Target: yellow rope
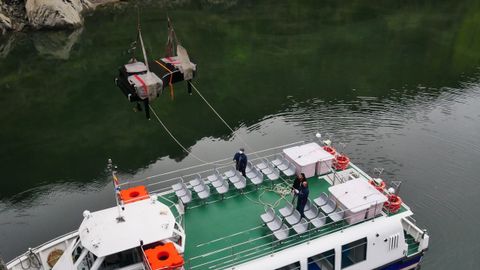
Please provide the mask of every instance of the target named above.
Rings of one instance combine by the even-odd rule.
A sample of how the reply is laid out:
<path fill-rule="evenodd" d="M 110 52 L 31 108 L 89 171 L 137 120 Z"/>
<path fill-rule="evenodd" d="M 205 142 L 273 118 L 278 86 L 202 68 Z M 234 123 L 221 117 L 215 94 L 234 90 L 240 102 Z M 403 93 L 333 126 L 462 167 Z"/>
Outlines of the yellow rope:
<path fill-rule="evenodd" d="M 174 98 L 173 86 L 172 82 L 173 76 L 173 72 L 167 67 L 157 60 L 155 60 L 155 62 L 166 70 L 170 73 L 170 81 L 169 79 L 170 94 L 173 101 Z"/>

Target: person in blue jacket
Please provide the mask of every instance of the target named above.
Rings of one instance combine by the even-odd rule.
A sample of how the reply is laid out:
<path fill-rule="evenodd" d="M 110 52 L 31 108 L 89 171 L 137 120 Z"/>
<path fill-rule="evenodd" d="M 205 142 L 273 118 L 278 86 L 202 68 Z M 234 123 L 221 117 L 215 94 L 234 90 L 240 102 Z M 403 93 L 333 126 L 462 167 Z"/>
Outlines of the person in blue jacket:
<path fill-rule="evenodd" d="M 247 157 L 244 153 L 244 148 L 240 148 L 239 152 L 237 152 L 234 156 L 233 161 L 235 161 L 236 165 L 236 170 L 240 171 L 244 177 L 246 177 L 246 173 L 245 172 L 247 164 Z"/>
<path fill-rule="evenodd" d="M 297 205 L 296 209 L 298 210 L 301 215 L 302 219 L 303 218 L 305 217 L 304 213 L 304 209 L 308 199 L 309 194 L 309 190 L 307 181 L 306 180 L 302 182 L 299 189 L 295 189 L 295 194 L 296 192 L 298 197 L 297 201 Z"/>

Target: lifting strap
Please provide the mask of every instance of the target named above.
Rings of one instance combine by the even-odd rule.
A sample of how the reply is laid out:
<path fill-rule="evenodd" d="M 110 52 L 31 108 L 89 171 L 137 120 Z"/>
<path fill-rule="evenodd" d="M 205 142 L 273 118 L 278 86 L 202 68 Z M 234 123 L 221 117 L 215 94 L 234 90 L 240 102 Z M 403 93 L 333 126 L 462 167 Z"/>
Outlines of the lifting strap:
<path fill-rule="evenodd" d="M 169 72 L 170 76 L 169 83 L 171 99 L 173 100 L 174 98 L 174 91 L 172 82 L 173 76 L 173 72 L 167 67 L 160 62 L 161 61 L 155 60 L 155 62 L 163 68 L 168 72 Z"/>
<path fill-rule="evenodd" d="M 148 94 L 148 88 L 146 84 L 138 75 L 134 74 L 133 76 L 138 80 L 144 89 L 144 91 L 148 99 L 149 92 Z"/>

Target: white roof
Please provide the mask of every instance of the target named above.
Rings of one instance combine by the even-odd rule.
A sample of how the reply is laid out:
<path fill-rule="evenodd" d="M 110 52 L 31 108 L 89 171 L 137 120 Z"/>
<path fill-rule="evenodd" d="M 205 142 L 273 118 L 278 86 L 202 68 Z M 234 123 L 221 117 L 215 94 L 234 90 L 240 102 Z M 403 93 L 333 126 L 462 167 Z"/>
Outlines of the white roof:
<path fill-rule="evenodd" d="M 361 211 L 366 209 L 373 205 L 382 204 L 387 201 L 387 197 L 380 192 L 376 189 L 367 181 L 363 179 L 354 179 L 341 184 L 329 187 L 329 191 L 336 199 L 339 202 L 353 213 Z"/>
<path fill-rule="evenodd" d="M 130 84 L 134 85 L 136 91 L 138 96 L 142 99 L 144 99 L 148 97 L 150 101 L 156 99 L 157 95 L 161 93 L 163 85 L 162 80 L 153 72 L 148 71 L 143 74 L 134 75 L 128 76 L 128 80 Z"/>
<path fill-rule="evenodd" d="M 169 208 L 157 200 L 154 195 L 152 198 L 126 204 L 122 215 L 125 221 L 121 222 L 116 221 L 119 214 L 118 208 L 114 207 L 91 213 L 89 217 L 85 217 L 79 229 L 80 238 L 82 245 L 98 257 L 106 256 L 136 247 L 140 246 L 140 239 L 145 245 L 172 237 L 174 227 L 175 219 Z"/>
<path fill-rule="evenodd" d="M 302 145 L 291 147 L 283 150 L 284 153 L 293 160 L 300 166 L 303 166 L 315 163 L 319 161 L 323 161 L 330 160 L 334 158 L 334 156 L 327 152 L 321 147 L 316 143 L 310 143 Z"/>
<path fill-rule="evenodd" d="M 125 68 L 128 73 L 136 73 L 143 72 L 147 71 L 147 69 L 146 65 L 142 62 L 134 62 L 125 65 Z"/>
<path fill-rule="evenodd" d="M 161 80 L 155 73 L 151 72 L 147 72 L 143 74 L 133 75 L 129 76 L 128 79 L 129 83 L 134 85 L 136 87 L 143 87 L 143 84 L 144 83 L 149 87 L 159 84 L 162 85 L 163 83 Z M 143 83 L 136 78 L 139 77 L 143 82 Z"/>

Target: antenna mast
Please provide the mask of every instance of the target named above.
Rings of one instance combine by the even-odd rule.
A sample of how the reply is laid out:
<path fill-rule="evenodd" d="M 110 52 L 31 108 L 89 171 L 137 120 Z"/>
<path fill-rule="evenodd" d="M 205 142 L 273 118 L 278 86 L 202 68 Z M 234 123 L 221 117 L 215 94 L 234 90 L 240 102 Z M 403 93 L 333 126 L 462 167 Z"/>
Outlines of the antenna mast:
<path fill-rule="evenodd" d="M 119 203 L 119 198 L 120 188 L 118 179 L 116 175 L 116 166 L 114 166 L 111 159 L 108 159 L 108 163 L 107 168 L 108 170 L 111 174 L 114 186 L 114 191 L 118 213 L 118 217 L 116 218 L 117 222 L 121 222 L 125 221 L 124 217 L 122 215 L 122 210 L 124 210 L 124 207 L 122 202 L 120 201 Z"/>

